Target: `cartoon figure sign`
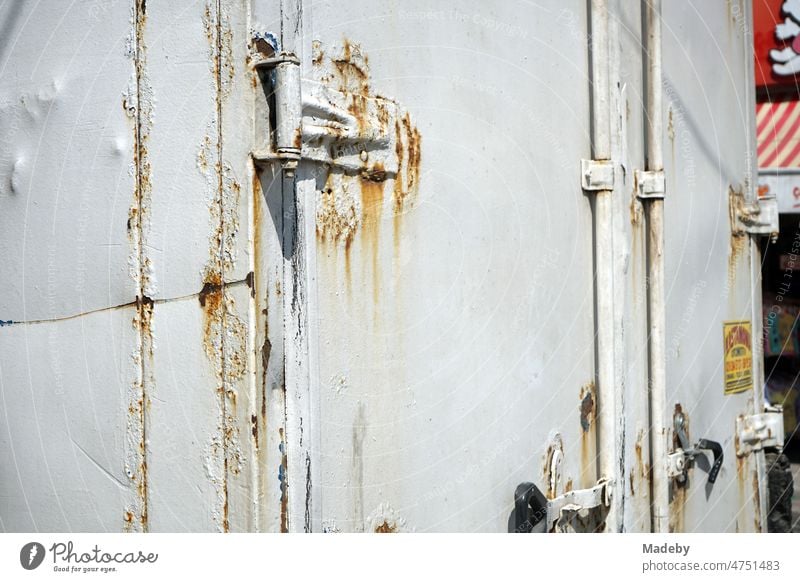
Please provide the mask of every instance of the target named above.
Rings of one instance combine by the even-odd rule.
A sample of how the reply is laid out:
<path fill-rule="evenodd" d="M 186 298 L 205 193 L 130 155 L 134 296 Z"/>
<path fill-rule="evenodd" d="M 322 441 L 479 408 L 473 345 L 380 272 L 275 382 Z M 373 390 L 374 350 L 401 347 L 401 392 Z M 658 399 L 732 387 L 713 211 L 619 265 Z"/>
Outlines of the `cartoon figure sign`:
<path fill-rule="evenodd" d="M 781 12 L 786 15 L 783 22 L 776 25 L 775 30 L 775 35 L 778 40 L 786 42 L 787 46 L 781 49 L 770 49 L 769 55 L 772 62 L 772 70 L 776 75 L 785 76 L 792 75 L 800 71 L 800 0 L 787 0 L 782 4 Z"/>
<path fill-rule="evenodd" d="M 724 395 L 739 393 L 753 389 L 752 330 L 750 321 L 723 322 L 724 364 Z"/>
<path fill-rule="evenodd" d="M 795 75 L 800 73 L 800 0 L 753 0 L 753 20 L 756 87 L 776 87 L 794 88 L 796 81 Z"/>

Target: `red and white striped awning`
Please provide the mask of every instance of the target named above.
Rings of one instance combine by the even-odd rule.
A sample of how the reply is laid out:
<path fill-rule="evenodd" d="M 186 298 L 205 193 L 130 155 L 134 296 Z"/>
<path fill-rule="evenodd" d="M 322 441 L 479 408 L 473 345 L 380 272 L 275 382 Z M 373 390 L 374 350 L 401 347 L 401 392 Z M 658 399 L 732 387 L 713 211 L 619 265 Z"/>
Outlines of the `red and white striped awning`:
<path fill-rule="evenodd" d="M 767 102 L 757 104 L 757 137 L 758 167 L 763 168 L 795 168 L 800 167 L 800 107 L 797 100 L 771 103 Z"/>

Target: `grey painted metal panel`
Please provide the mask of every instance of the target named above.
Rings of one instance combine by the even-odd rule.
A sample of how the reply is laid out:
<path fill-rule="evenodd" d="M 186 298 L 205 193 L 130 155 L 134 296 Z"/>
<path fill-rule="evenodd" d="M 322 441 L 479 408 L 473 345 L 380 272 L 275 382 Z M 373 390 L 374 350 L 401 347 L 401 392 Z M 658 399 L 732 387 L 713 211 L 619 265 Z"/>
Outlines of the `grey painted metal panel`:
<path fill-rule="evenodd" d="M 760 404 L 760 384 L 752 392 L 726 396 L 723 392 L 723 321 L 753 319 L 754 306 L 750 288 L 752 272 L 760 268 L 754 261 L 749 237 L 732 236 L 729 214 L 733 191 L 752 195 L 752 129 L 754 105 L 750 93 L 748 24 L 746 7 L 741 2 L 723 3 L 689 2 L 664 4 L 664 63 L 667 140 L 664 147 L 668 194 L 666 205 L 667 282 L 668 412 L 678 403 L 689 416 L 691 439 L 708 438 L 722 443 L 726 460 L 715 487 L 707 489 L 705 471 L 694 468 L 687 488 L 674 488 L 670 524 L 678 531 L 760 531 L 760 504 L 755 454 L 738 460 L 735 454 L 735 417 L 752 413 Z M 756 355 L 755 366 L 762 366 Z"/>
<path fill-rule="evenodd" d="M 124 524 L 123 518 L 135 503 L 138 494 L 136 483 L 126 471 L 137 469 L 126 465 L 127 451 L 128 394 L 138 369 L 135 363 L 136 331 L 132 324 L 135 309 L 127 307 L 56 321 L 4 327 L 0 336 L 0 352 L 4 356 L 0 365 L 0 460 L 3 478 L 0 482 L 0 515 L 4 531 L 120 531 Z"/>
<path fill-rule="evenodd" d="M 598 478 L 595 415 L 603 404 L 594 386 L 596 353 L 593 196 L 581 190 L 580 161 L 592 157 L 587 2 L 489 5 L 472 0 L 439 10 L 423 2 L 367 3 L 220 0 L 188 5 L 137 1 L 59 11 L 52 2 L 2 14 L 16 43 L 0 48 L 0 128 L 13 139 L 0 155 L 0 248 L 4 256 L 0 300 L 0 324 L 0 473 L 0 527 L 5 530 L 296 531 L 506 531 L 517 483 L 531 480 L 550 495 L 593 486 Z M 722 320 L 753 319 L 757 300 L 757 254 L 747 237 L 731 237 L 728 188 L 750 194 L 752 100 L 743 3 L 697 3 L 665 5 L 665 90 L 669 397 L 690 416 L 691 436 L 720 440 L 727 460 L 717 485 L 705 492 L 703 468 L 692 469 L 689 488 L 675 495 L 672 525 L 679 530 L 758 530 L 758 458 L 733 455 L 734 419 L 761 406 L 759 393 L 722 396 Z M 621 530 L 650 528 L 645 222 L 633 175 L 645 165 L 640 6 L 610 2 L 611 151 L 615 164 L 612 232 L 614 405 L 620 412 L 612 441 L 620 463 Z M 259 33 L 300 56 L 309 130 L 320 132 L 337 114 L 353 147 L 325 166 L 321 141 L 307 140 L 296 178 L 283 179 L 277 164 L 254 170 L 249 151 L 264 149 L 275 112 L 252 62 L 270 50 L 250 40 Z M 74 42 L 66 48 L 27 32 L 34 23 Z M 557 446 L 563 455 L 560 479 L 551 487 L 547 468 Z"/>
<path fill-rule="evenodd" d="M 456 11 L 437 13 L 424 3 L 405 3 L 400 7 L 351 4 L 345 12 L 337 3 L 321 2 L 313 5 L 314 81 L 323 82 L 343 61 L 362 71 L 370 94 L 395 99 L 407 112 L 421 139 L 418 185 L 398 200 L 393 181 L 375 185 L 324 176 L 316 179 L 317 213 L 314 253 L 316 319 L 309 322 L 311 342 L 318 358 L 315 431 L 322 483 L 315 483 L 315 529 L 358 531 L 379 529 L 505 531 L 517 482 L 533 479 L 543 488 L 542 470 L 550 433 L 560 432 L 564 450 L 564 481 L 577 488 L 595 485 L 594 435 L 582 433 L 580 418 L 581 389 L 593 382 L 592 259 L 591 207 L 576 178 L 577 161 L 589 155 L 588 92 L 560 88 L 588 83 L 586 48 L 551 25 L 561 9 L 570 12 L 577 34 L 586 34 L 585 5 L 576 1 L 548 10 L 532 6 L 461 3 Z M 353 200 L 331 210 L 341 215 L 351 203 L 360 221 L 352 233 L 325 230 L 325 188 L 353 192 Z M 349 88 L 353 77 L 344 77 L 339 87 Z"/>
<path fill-rule="evenodd" d="M 6 258 L 0 285 L 3 302 L 0 319 L 22 321 L 70 316 L 104 307 L 132 302 L 137 291 L 129 275 L 129 247 L 126 221 L 134 179 L 132 170 L 133 122 L 124 105 L 134 67 L 127 53 L 131 24 L 127 5 L 104 11 L 91 3 L 68 7 L 58 3 L 15 3 L 3 5 L 3 48 L 0 57 L 0 132 L 4 139 L 0 161 L 0 203 L 0 249 Z"/>

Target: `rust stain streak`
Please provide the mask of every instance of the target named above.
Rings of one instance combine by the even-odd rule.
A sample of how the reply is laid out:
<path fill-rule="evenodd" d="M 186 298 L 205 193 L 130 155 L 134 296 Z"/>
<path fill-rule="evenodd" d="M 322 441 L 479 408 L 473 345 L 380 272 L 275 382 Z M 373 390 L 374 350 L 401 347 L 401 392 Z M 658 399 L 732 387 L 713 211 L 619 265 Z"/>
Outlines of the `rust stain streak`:
<path fill-rule="evenodd" d="M 144 35 L 146 21 L 145 0 L 138 0 L 134 6 L 134 49 L 133 54 L 135 75 L 134 146 L 135 189 L 133 205 L 129 212 L 127 227 L 137 265 L 135 275 L 137 282 L 136 310 L 133 323 L 138 333 L 138 375 L 129 398 L 128 410 L 127 443 L 128 449 L 135 452 L 135 467 L 130 466 L 132 458 L 125 460 L 128 474 L 134 485 L 137 497 L 137 507 L 125 509 L 123 519 L 123 531 L 148 531 L 148 492 L 146 443 L 147 435 L 147 386 L 152 365 L 153 347 L 151 323 L 153 310 L 153 301 L 148 297 L 147 268 L 149 262 L 144 249 L 144 220 L 149 208 L 152 188 L 150 178 L 151 168 L 148 155 L 147 143 L 151 121 L 151 102 L 145 98 L 146 66 Z M 123 103 L 126 111 L 130 111 L 131 103 Z"/>
<path fill-rule="evenodd" d="M 580 415 L 581 463 L 581 469 L 580 480 L 583 488 L 592 487 L 596 479 L 596 434 L 595 421 L 596 393 L 594 381 L 581 387 L 580 396 Z"/>
<path fill-rule="evenodd" d="M 730 290 L 734 289 L 734 283 L 737 272 L 737 264 L 740 258 L 744 253 L 747 247 L 747 233 L 742 230 L 738 224 L 737 218 L 737 214 L 741 213 L 744 207 L 745 203 L 744 193 L 742 189 L 736 189 L 731 186 L 729 189 L 728 203 L 730 227 L 731 231 L 729 245 L 728 270 L 728 283 Z"/>
<path fill-rule="evenodd" d="M 280 446 L 282 454 L 281 463 L 279 470 L 279 477 L 281 490 L 280 505 L 280 533 L 288 533 L 288 506 L 287 483 L 287 458 L 285 436 L 284 428 L 279 427 L 280 442 Z"/>
<path fill-rule="evenodd" d="M 380 227 L 384 205 L 390 196 L 393 225 L 394 255 L 397 259 L 402 215 L 407 209 L 407 202 L 418 189 L 421 154 L 421 136 L 408 114 L 393 100 L 371 92 L 369 74 L 368 57 L 357 43 L 344 39 L 341 53 L 329 56 L 330 68 L 324 69 L 325 52 L 320 41 L 312 41 L 313 64 L 316 76 L 320 82 L 332 86 L 345 95 L 345 105 L 355 121 L 360 135 L 368 139 L 383 135 L 390 145 L 394 139 L 393 154 L 396 158 L 397 169 L 387 170 L 382 163 L 371 161 L 369 147 L 363 146 L 361 153 L 362 167 L 357 171 L 335 169 L 329 172 L 324 185 L 318 192 L 316 231 L 318 243 L 333 243 L 344 251 L 344 269 L 349 291 L 352 274 L 351 254 L 354 248 L 363 260 L 363 272 L 372 271 L 373 302 L 377 304 L 380 294 Z M 384 186 L 387 180 L 395 181 L 389 193 Z"/>
<path fill-rule="evenodd" d="M 759 486 L 758 473 L 755 469 L 752 473 L 753 501 L 754 507 L 754 532 L 761 533 L 762 531 L 761 507 Z"/>
<path fill-rule="evenodd" d="M 380 269 L 379 254 L 380 226 L 382 214 L 384 187 L 383 182 L 362 178 L 360 183 L 362 200 L 362 232 L 370 249 L 372 281 L 373 302 L 377 305 L 380 293 Z"/>
<path fill-rule="evenodd" d="M 670 533 L 681 533 L 685 531 L 685 509 L 687 498 L 687 488 L 684 484 L 680 484 L 677 480 L 673 480 L 671 490 L 672 494 L 669 509 L 669 529 Z"/>
<path fill-rule="evenodd" d="M 375 527 L 375 533 L 397 533 L 397 524 L 390 524 L 385 518 L 382 523 Z"/>

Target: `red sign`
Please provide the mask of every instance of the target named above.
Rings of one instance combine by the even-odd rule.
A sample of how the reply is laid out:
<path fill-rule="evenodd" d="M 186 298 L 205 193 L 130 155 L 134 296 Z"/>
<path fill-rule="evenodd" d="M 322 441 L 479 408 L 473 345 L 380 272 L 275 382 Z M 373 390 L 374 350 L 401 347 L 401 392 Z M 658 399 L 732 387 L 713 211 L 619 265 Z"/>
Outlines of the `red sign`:
<path fill-rule="evenodd" d="M 800 35 L 800 0 L 753 0 L 755 67 L 756 86 L 760 88 L 800 88 Z"/>

